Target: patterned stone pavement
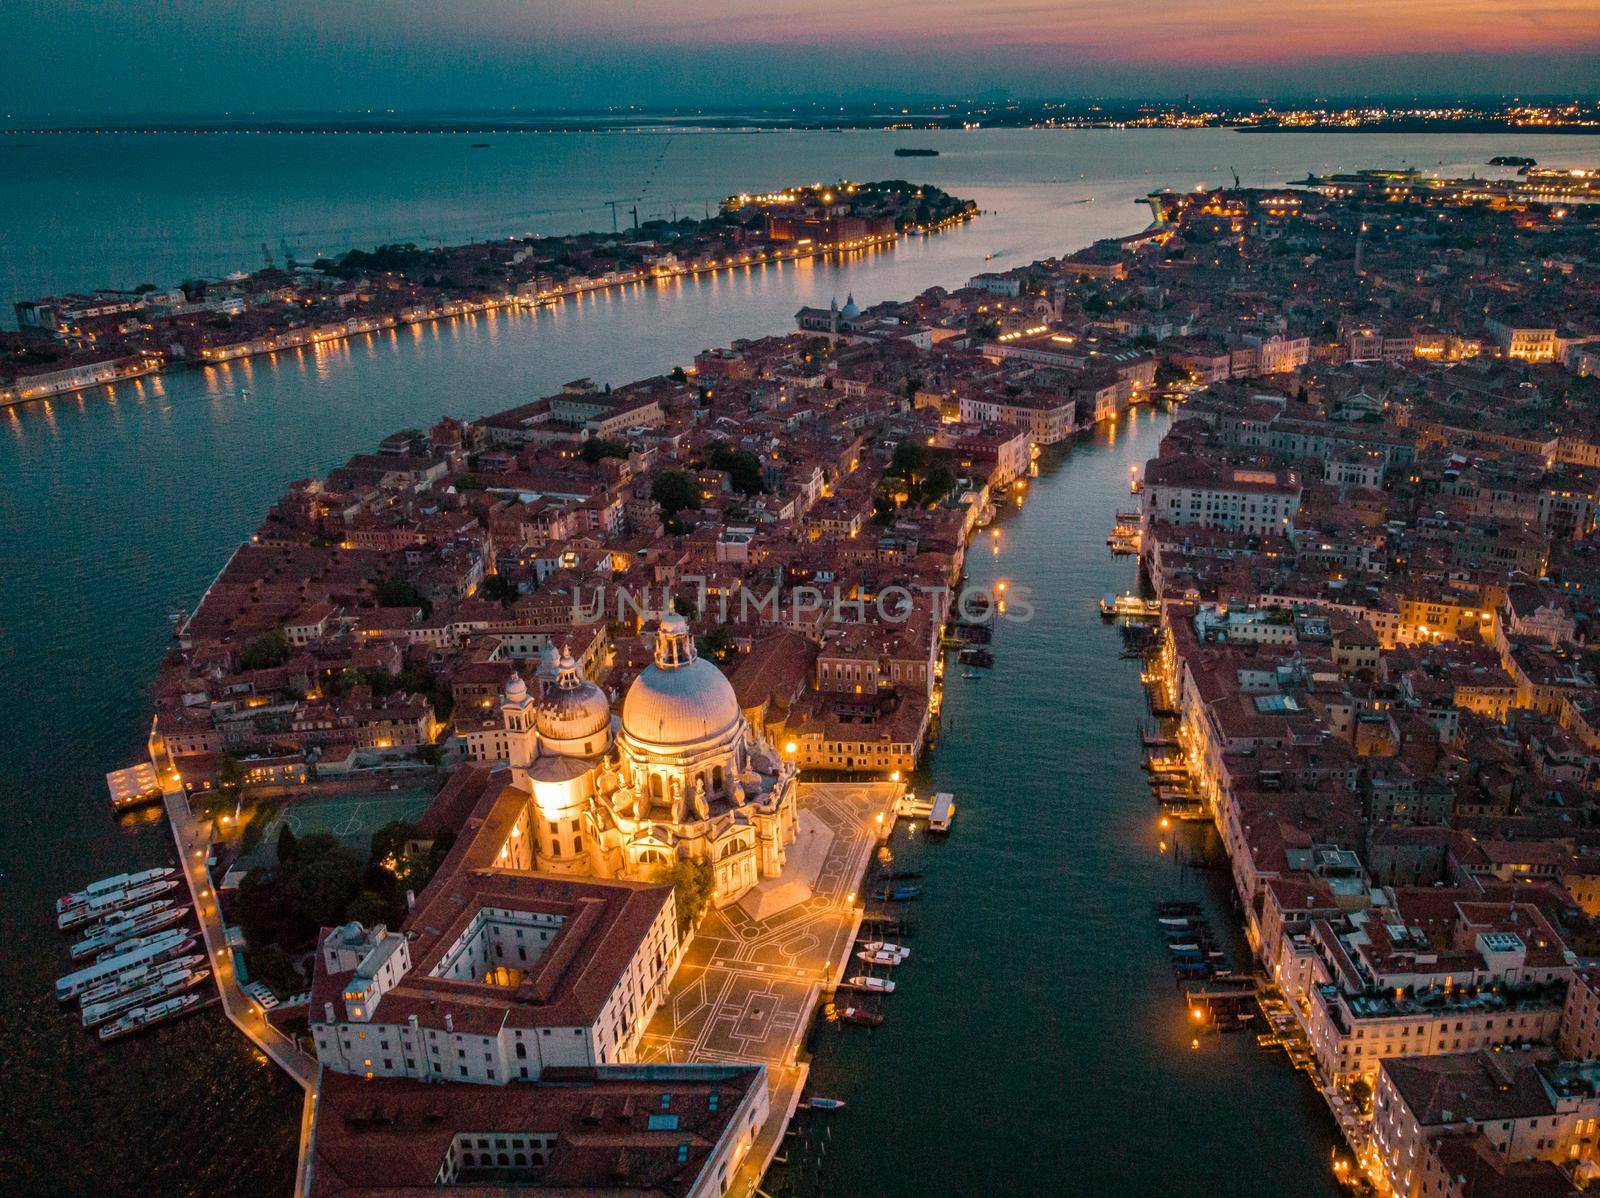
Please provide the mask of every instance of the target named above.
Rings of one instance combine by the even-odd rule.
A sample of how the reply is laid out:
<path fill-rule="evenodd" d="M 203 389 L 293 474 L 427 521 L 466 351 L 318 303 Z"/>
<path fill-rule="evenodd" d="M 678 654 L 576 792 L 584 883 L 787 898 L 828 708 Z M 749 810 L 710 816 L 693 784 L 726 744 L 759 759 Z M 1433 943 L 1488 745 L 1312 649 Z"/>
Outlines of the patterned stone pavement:
<path fill-rule="evenodd" d="M 678 1062 L 729 1061 L 762 1062 L 768 1066 L 773 1113 L 739 1171 L 730 1192 L 750 1194 L 780 1142 L 804 1082 L 807 1067 L 798 1058 L 819 995 L 844 974 L 860 916 L 858 891 L 878 838 L 891 828 L 893 803 L 903 787 L 896 783 L 815 783 L 800 786 L 800 838 L 790 851 L 794 872 L 815 875 L 809 896 L 772 911 L 770 902 L 750 905 L 771 912 L 758 920 L 741 903 L 708 913 L 638 1049 L 641 1060 Z M 820 867 L 798 868 L 808 835 L 818 838 L 815 850 L 823 855 Z"/>

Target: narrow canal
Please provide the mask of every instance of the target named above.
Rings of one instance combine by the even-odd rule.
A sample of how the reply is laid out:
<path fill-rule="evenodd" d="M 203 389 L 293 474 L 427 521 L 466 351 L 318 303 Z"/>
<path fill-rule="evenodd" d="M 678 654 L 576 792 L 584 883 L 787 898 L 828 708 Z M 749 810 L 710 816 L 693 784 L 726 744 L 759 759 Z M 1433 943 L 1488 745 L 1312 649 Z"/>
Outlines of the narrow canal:
<path fill-rule="evenodd" d="M 1002 621 L 995 635 L 996 666 L 977 681 L 947 672 L 942 739 L 915 786 L 954 792 L 959 814 L 948 842 L 897 830 L 895 866 L 923 870 L 924 898 L 901 908 L 915 926 L 911 960 L 899 970 L 879 1030 L 825 1026 L 817 1034 L 812 1090 L 847 1099 L 845 1110 L 806 1116 L 803 1136 L 790 1138 L 788 1184 L 798 1195 L 1005 1195 L 1320 1196 L 1337 1194 L 1328 1165 L 1335 1132 L 1316 1092 L 1279 1052 L 1259 1048 L 1251 1032 L 1193 1038 L 1151 905 L 1169 896 L 1204 900 L 1220 933 L 1227 918 L 1227 872 L 1194 868 L 1162 842 L 1137 743 L 1138 722 L 1148 715 L 1136 660 L 1121 659 L 1121 638 L 1096 612 L 1097 598 L 1133 585 L 1135 560 L 1111 557 L 1104 543 L 1116 510 L 1129 507 L 1128 468 L 1154 454 L 1168 418 L 1143 410 L 1091 438 L 1048 453 L 1020 506 L 1010 507 L 968 555 L 971 583 L 1028 589 L 1033 618 Z"/>

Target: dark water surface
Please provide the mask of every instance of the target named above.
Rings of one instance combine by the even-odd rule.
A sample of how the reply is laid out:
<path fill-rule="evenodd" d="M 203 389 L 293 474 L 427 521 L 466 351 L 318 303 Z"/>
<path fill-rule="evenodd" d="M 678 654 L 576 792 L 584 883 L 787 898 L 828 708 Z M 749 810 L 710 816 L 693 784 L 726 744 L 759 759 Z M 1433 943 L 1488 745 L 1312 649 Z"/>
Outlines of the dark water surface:
<path fill-rule="evenodd" d="M 525 137 L 0 137 L 0 301 L 103 283 L 125 285 L 254 267 L 284 239 L 301 257 L 358 244 L 609 226 L 608 198 L 638 203 L 642 216 L 696 213 L 726 194 L 798 181 L 912 176 L 977 199 L 991 214 L 957 231 L 846 262 L 784 265 L 593 298 L 551 310 L 462 320 L 0 411 L 0 1038 L 0 1162 L 14 1194 L 283 1194 L 291 1187 L 297 1095 L 214 1011 L 100 1051 L 50 998 L 50 981 L 67 966 L 49 900 L 84 881 L 169 854 L 164 825 L 112 820 L 102 775 L 137 759 L 170 609 L 189 606 L 290 480 L 325 471 L 399 427 L 505 409 L 582 375 L 613 383 L 665 370 L 706 346 L 790 328 L 794 309 L 851 291 L 866 304 L 1137 230 L 1147 217 L 1132 201 L 1157 184 L 1278 183 L 1314 169 L 1401 161 L 1466 169 L 1502 152 L 1577 163 L 1593 148 L 1582 139 L 1539 138 L 1533 151 L 1509 138 L 986 131 L 969 134 L 570 135 Z M 950 730 L 930 769 L 962 802 L 904 995 L 870 1050 L 825 1051 L 819 1068 L 853 1099 L 812 1182 L 828 1194 L 1086 1193 L 1318 1194 L 1325 1188 L 1326 1124 L 1308 1086 L 1241 1036 L 1188 1051 L 1148 902 L 1165 883 L 1132 739 L 1138 680 L 1088 606 L 1129 574 L 1102 547 L 1113 509 L 1126 504 L 1126 463 L 1154 450 L 1151 416 L 1053 460 L 1010 525 L 996 567 L 1052 596 L 1032 624 L 1007 630 L 993 677 L 949 687 Z M 894 160 L 895 144 L 935 143 L 940 158 Z"/>

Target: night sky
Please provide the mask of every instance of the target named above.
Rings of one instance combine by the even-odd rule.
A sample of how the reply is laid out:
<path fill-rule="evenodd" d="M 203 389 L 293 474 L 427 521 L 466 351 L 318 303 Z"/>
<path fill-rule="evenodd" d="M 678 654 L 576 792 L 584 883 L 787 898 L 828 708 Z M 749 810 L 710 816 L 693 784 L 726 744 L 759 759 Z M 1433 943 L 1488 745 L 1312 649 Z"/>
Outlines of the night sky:
<path fill-rule="evenodd" d="M 0 74 L 0 114 L 75 113 L 98 114 L 346 111 L 367 108 L 425 111 L 512 108 L 574 109 L 624 105 L 707 107 L 917 97 L 1017 96 L 1311 96 L 1595 93 L 1600 90 L 1600 0 L 873 0 L 450 0 L 341 0 L 337 3 L 255 0 L 0 0 L 7 66 Z"/>

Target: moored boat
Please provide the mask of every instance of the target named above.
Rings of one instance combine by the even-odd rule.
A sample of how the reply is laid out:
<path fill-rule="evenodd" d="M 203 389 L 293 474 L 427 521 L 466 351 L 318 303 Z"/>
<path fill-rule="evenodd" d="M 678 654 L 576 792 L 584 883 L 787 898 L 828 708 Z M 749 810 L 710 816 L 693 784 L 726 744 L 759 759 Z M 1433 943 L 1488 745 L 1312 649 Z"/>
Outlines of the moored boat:
<path fill-rule="evenodd" d="M 110 926 L 170 908 L 174 903 L 175 899 L 159 899 L 115 911 L 103 918 L 80 929 L 80 934 L 84 936 L 92 935 Z"/>
<path fill-rule="evenodd" d="M 904 962 L 906 958 L 898 953 L 891 952 L 862 950 L 854 954 L 858 959 L 869 964 L 890 967 L 898 966 Z"/>
<path fill-rule="evenodd" d="M 168 877 L 177 871 L 169 866 L 116 875 L 93 882 L 81 890 L 58 898 L 55 911 L 60 915 L 76 907 L 86 906 L 95 899 L 117 892 L 124 891 L 146 883 Z"/>
<path fill-rule="evenodd" d="M 74 960 L 107 953 L 146 935 L 171 926 L 188 916 L 188 908 L 170 908 L 104 927 L 101 931 L 84 937 L 73 945 L 70 951 Z"/>
<path fill-rule="evenodd" d="M 880 1026 L 883 1022 L 883 1015 L 853 1006 L 836 1009 L 836 1016 L 841 1021 L 861 1026 L 872 1027 Z"/>
<path fill-rule="evenodd" d="M 862 943 L 861 948 L 867 951 L 877 953 L 891 953 L 907 959 L 910 955 L 912 950 L 897 944 L 880 941 L 870 941 Z"/>
<path fill-rule="evenodd" d="M 111 1023 L 101 1027 L 97 1035 L 103 1040 L 109 1040 L 152 1025 L 177 1014 L 198 1004 L 199 996 L 192 994 L 182 994 L 145 1007 L 136 1008 Z"/>
<path fill-rule="evenodd" d="M 862 990 L 884 993 L 892 993 L 895 988 L 895 984 L 892 980 L 864 975 L 857 975 L 848 978 L 848 984 Z"/>
<path fill-rule="evenodd" d="M 873 897 L 876 901 L 889 902 L 900 902 L 914 900 L 920 898 L 922 893 L 922 887 L 913 885 L 903 885 L 892 887 L 883 887 L 874 891 Z"/>
<path fill-rule="evenodd" d="M 190 954 L 185 956 L 153 961 L 120 976 L 95 984 L 78 995 L 80 1002 L 86 1005 L 102 1002 L 153 982 L 164 974 L 181 970 L 191 970 L 205 965 L 207 960 L 205 954 Z"/>
<path fill-rule="evenodd" d="M 196 940 L 179 929 L 170 929 L 119 947 L 117 952 L 81 969 L 71 972 L 57 980 L 55 993 L 58 1000 L 65 1001 L 75 998 L 99 983 L 129 978 L 142 968 L 166 958 L 184 954 L 194 947 Z"/>
<path fill-rule="evenodd" d="M 65 931 L 93 920 L 102 919 L 122 909 L 134 906 L 167 893 L 180 885 L 180 880 L 175 878 L 162 878 L 141 883 L 126 889 L 112 891 L 95 897 L 83 905 L 71 907 L 58 915 L 58 927 Z"/>
<path fill-rule="evenodd" d="M 210 976 L 210 968 L 177 969 L 161 974 L 152 981 L 97 1003 L 85 1003 L 82 1008 L 83 1027 L 94 1027 L 126 1011 L 167 998 L 192 988 Z"/>

